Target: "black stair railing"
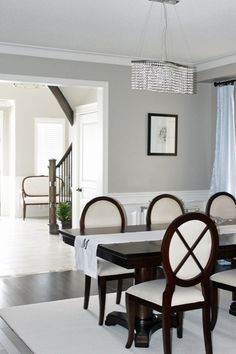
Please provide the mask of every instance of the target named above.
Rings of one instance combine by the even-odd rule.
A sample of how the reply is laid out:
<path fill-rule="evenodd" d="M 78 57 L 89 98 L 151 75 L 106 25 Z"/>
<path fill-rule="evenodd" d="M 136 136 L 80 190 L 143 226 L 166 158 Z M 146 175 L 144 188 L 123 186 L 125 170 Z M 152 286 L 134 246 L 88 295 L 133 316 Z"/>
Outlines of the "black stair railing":
<path fill-rule="evenodd" d="M 72 193 L 71 189 L 72 185 L 72 143 L 68 148 L 61 160 L 56 164 L 56 175 L 59 179 L 60 188 L 59 189 L 59 202 L 67 202 L 72 203 Z"/>
<path fill-rule="evenodd" d="M 50 234 L 58 234 L 58 226 L 56 218 L 56 209 L 57 203 L 65 202 L 70 203 L 72 208 L 72 144 L 71 144 L 59 162 L 57 164 L 55 159 L 50 159 L 49 162 L 49 230 Z"/>

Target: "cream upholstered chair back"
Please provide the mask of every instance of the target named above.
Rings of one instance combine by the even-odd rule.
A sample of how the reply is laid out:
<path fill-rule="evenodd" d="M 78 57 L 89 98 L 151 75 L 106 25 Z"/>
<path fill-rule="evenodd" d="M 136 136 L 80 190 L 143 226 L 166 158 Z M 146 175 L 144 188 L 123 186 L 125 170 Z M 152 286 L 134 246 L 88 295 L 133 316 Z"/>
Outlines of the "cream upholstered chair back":
<path fill-rule="evenodd" d="M 48 196 L 49 194 L 49 176 L 43 175 L 40 175 L 36 176 L 28 176 L 23 179 L 22 186 L 22 190 L 24 191 L 25 195 L 32 196 Z M 56 177 L 56 194 L 58 194 L 62 184 L 62 180 L 58 177 Z"/>
<path fill-rule="evenodd" d="M 206 215 L 202 213 L 189 213 L 176 218 L 169 226 L 162 241 L 162 249 L 163 267 L 167 278 L 167 282 L 182 286 L 192 286 L 202 282 L 203 277 L 210 276 L 215 263 L 219 239 L 218 238 L 218 233 L 214 221 Z"/>
<path fill-rule="evenodd" d="M 80 228 L 82 231 L 87 228 L 106 227 L 120 226 L 122 230 L 125 226 L 125 214 L 123 209 L 119 203 L 113 198 L 104 196 L 100 196 L 93 199 L 88 202 L 85 206 L 82 212 L 80 220 Z"/>
<path fill-rule="evenodd" d="M 181 201 L 176 197 L 172 195 L 168 194 L 163 194 L 154 198 L 151 202 L 148 208 L 147 213 L 146 222 L 149 227 L 152 224 L 157 224 L 168 223 L 172 222 L 175 218 L 184 213 L 184 207 Z"/>
<path fill-rule="evenodd" d="M 219 217 L 225 219 L 236 219 L 236 201 L 234 197 L 234 196 L 229 193 L 225 192 L 220 192 L 211 196 L 208 201 L 206 207 L 206 213 L 208 216 L 215 217 Z"/>

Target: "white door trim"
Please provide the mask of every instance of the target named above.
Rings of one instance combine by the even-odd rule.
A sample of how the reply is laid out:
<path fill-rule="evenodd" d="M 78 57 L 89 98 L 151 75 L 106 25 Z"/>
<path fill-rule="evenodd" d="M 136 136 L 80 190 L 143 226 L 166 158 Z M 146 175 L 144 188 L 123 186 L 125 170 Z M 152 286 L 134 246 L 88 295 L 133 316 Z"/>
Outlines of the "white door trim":
<path fill-rule="evenodd" d="M 42 76 L 20 75 L 8 74 L 4 74 L 0 73 L 0 82 L 19 82 L 40 83 L 48 85 L 61 86 L 71 86 L 94 87 L 98 87 L 98 100 L 100 96 L 100 101 L 102 105 L 103 115 L 103 141 L 104 147 L 103 145 L 104 151 L 104 175 L 103 186 L 104 194 L 107 194 L 108 190 L 108 88 L 109 90 L 108 82 L 102 81 L 93 81 L 87 80 L 69 79 L 63 78 Z M 15 180 L 13 183 L 15 184 Z M 12 188 L 14 187 L 12 184 Z"/>

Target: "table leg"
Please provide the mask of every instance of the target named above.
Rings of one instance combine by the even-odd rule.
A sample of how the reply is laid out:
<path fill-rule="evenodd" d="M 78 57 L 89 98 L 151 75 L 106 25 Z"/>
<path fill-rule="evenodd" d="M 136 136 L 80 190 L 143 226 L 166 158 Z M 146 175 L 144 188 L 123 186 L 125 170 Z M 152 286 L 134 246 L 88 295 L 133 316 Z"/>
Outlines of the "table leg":
<path fill-rule="evenodd" d="M 150 339 L 152 333 L 161 328 L 162 325 L 160 316 L 154 315 L 152 309 L 142 305 L 140 305 L 137 310 L 136 323 L 135 346 L 140 347 L 148 347 Z M 138 284 L 147 281 L 151 280 L 156 279 L 157 271 L 157 267 L 152 268 L 150 267 L 148 268 L 137 268 L 135 271 L 135 284 Z"/>
<path fill-rule="evenodd" d="M 141 304 L 137 310 L 136 324 L 135 345 L 137 347 L 149 347 L 149 343 L 151 335 L 157 330 L 161 328 L 162 324 L 161 317 L 153 314 L 152 309 L 144 306 Z M 135 271 L 135 284 L 137 284 L 146 281 L 156 279 L 157 267 L 149 268 L 137 268 Z M 105 324 L 109 326 L 118 324 L 128 329 L 127 318 L 126 313 L 118 312 L 113 312 L 108 315 L 106 319 Z"/>

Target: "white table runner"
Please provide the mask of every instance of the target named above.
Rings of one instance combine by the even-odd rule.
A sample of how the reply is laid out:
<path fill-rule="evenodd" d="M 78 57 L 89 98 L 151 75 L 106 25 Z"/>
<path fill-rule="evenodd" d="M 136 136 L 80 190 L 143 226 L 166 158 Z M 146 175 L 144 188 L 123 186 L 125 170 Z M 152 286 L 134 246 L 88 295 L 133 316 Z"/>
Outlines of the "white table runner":
<path fill-rule="evenodd" d="M 76 265 L 77 269 L 83 270 L 85 274 L 97 279 L 97 259 L 96 255 L 97 251 L 97 246 L 100 244 L 125 243 L 139 241 L 145 241 L 160 240 L 164 237 L 165 230 L 154 230 L 156 231 L 133 232 L 121 233 L 92 235 L 80 236 L 76 236 L 74 245 L 75 249 L 75 257 Z"/>

